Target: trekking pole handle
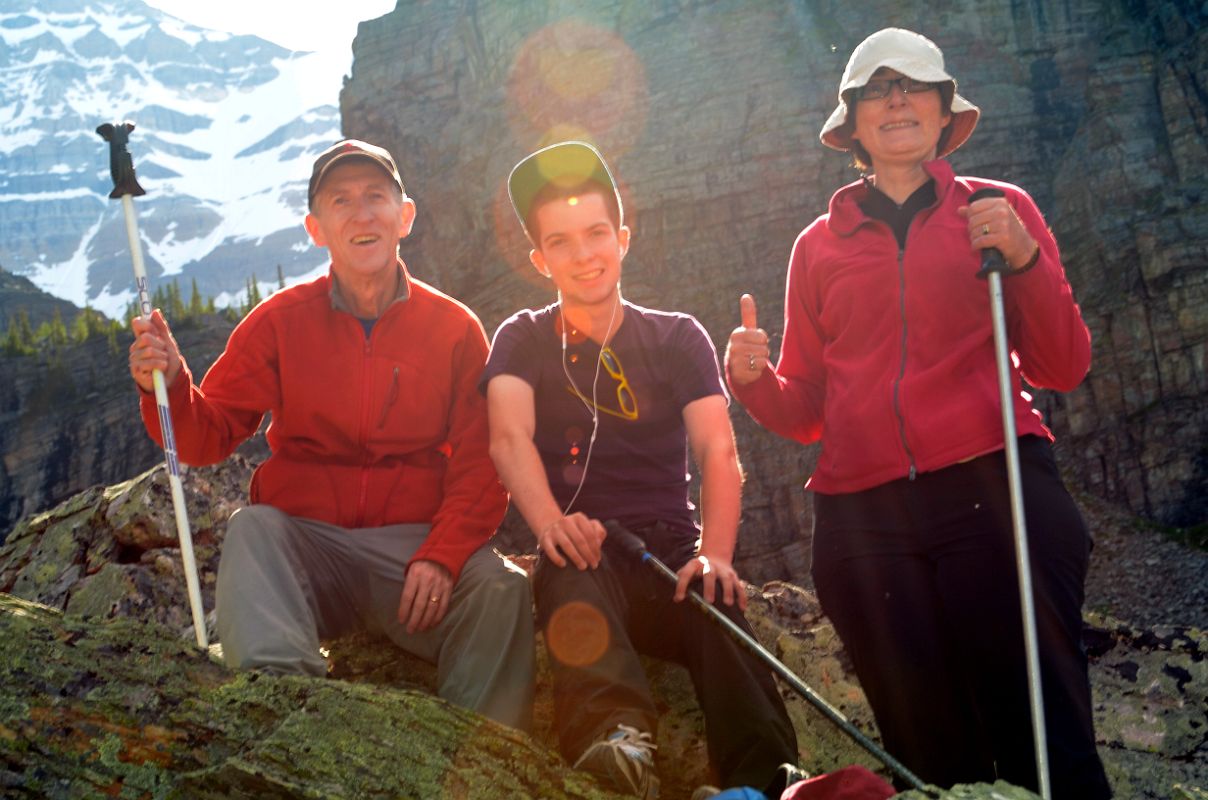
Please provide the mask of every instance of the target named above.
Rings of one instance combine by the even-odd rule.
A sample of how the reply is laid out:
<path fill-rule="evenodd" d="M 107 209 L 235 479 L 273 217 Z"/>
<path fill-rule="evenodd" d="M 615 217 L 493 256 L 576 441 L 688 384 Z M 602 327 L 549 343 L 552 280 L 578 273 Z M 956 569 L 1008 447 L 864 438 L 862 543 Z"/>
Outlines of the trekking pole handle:
<path fill-rule="evenodd" d="M 976 276 L 985 279 L 992 273 L 1003 273 L 1010 272 L 1010 267 L 999 249 L 992 247 L 981 249 L 982 258 L 981 267 Z M 973 192 L 968 199 L 970 204 L 979 200 L 996 197 L 1005 197 L 1005 191 L 994 187 L 984 187 Z"/>

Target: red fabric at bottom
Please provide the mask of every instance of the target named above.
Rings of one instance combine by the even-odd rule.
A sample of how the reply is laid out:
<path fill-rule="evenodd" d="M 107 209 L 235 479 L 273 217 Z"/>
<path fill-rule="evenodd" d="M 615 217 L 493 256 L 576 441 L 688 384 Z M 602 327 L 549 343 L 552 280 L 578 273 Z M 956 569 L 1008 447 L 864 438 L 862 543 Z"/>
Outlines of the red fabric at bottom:
<path fill-rule="evenodd" d="M 855 765 L 789 785 L 781 795 L 779 800 L 884 800 L 893 796 L 897 793 L 891 785 L 869 770 L 861 766 Z"/>

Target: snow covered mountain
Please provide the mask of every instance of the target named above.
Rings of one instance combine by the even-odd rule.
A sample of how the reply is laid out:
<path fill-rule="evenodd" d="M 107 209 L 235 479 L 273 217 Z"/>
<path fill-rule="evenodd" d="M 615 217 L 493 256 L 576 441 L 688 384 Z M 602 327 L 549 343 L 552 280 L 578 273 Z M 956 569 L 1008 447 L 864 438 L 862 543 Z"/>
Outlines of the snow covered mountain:
<path fill-rule="evenodd" d="M 0 0 L 0 266 L 27 277 L 46 292 L 117 317 L 134 296 L 133 275 L 120 202 L 111 199 L 107 144 L 94 132 L 99 123 L 134 120 L 129 149 L 146 196 L 134 200 L 151 287 L 175 279 L 187 296 L 194 278 L 203 296 L 214 296 L 221 306 L 238 300 L 252 274 L 269 290 L 276 285 L 278 265 L 290 283 L 325 270 L 324 252 L 312 247 L 302 226 L 309 165 L 316 153 L 341 136 L 332 77 L 321 72 L 329 63 L 315 54 L 289 51 L 259 38 L 208 31 L 182 22 L 136 0 Z"/>

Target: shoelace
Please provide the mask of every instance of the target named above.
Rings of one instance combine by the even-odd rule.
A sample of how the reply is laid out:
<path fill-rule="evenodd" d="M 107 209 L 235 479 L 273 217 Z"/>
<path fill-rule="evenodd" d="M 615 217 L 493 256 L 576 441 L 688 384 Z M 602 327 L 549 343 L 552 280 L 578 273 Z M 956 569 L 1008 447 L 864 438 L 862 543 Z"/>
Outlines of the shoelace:
<path fill-rule="evenodd" d="M 618 723 L 617 732 L 610 735 L 609 740 L 618 742 L 621 747 L 629 746 L 637 750 L 642 757 L 649 762 L 653 761 L 653 751 L 657 749 L 657 745 L 653 741 L 651 734 L 647 732 L 641 732 L 634 727 Z"/>

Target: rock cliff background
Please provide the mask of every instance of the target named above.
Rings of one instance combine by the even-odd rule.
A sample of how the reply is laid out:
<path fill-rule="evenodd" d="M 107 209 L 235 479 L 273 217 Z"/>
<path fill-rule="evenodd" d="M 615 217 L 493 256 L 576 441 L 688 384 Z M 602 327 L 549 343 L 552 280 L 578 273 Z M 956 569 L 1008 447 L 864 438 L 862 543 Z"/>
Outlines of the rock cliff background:
<path fill-rule="evenodd" d="M 137 391 L 130 378 L 126 362 L 129 334 L 118 338 L 115 346 L 101 336 L 76 344 L 45 348 L 34 355 L 0 355 L 0 543 L 20 518 L 42 510 L 94 484 L 122 481 L 163 460 L 163 452 L 140 428 Z M 233 325 L 223 317 L 212 315 L 193 323 L 174 327 L 174 333 L 190 365 L 201 373 L 220 354 Z M 14 314 L 17 308 L 29 311 L 34 327 L 51 318 L 50 296 L 35 290 L 26 279 L 0 272 L 0 278 L 18 284 L 21 291 L 7 293 Z M 62 316 L 69 321 L 73 315 L 65 310 Z"/>
<path fill-rule="evenodd" d="M 821 212 L 833 190 L 856 177 L 846 158 L 816 141 L 850 50 L 874 29 L 894 25 L 920 30 L 939 44 L 963 94 L 984 110 L 977 132 L 951 159 L 959 172 L 1010 180 L 1032 192 L 1059 240 L 1070 280 L 1095 341 L 1092 373 L 1077 391 L 1060 397 L 1041 392 L 1038 401 L 1058 437 L 1060 462 L 1075 485 L 1165 526 L 1201 529 L 1208 519 L 1208 36 L 1203 4 L 1186 0 L 902 2 L 622 2 L 481 3 L 473 1 L 404 2 L 390 15 L 362 24 L 354 46 L 354 68 L 340 98 L 344 133 L 389 146 L 419 207 L 419 221 L 403 252 L 413 270 L 476 308 L 490 333 L 513 310 L 553 299 L 532 270 L 506 197 L 505 178 L 515 161 L 546 142 L 577 136 L 597 141 L 621 177 L 633 243 L 625 264 L 625 295 L 636 302 L 692 312 L 704 323 L 720 350 L 738 319 L 738 296 L 750 290 L 760 302 L 760 321 L 778 343 L 787 255 L 797 233 Z M 740 554 L 752 579 L 804 576 L 812 517 L 802 487 L 815 453 L 760 431 L 736 405 L 733 415 L 748 476 Z"/>

